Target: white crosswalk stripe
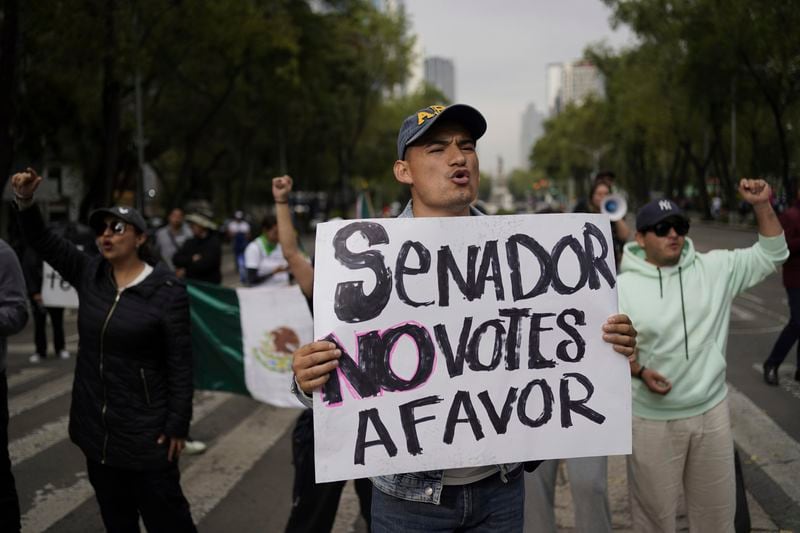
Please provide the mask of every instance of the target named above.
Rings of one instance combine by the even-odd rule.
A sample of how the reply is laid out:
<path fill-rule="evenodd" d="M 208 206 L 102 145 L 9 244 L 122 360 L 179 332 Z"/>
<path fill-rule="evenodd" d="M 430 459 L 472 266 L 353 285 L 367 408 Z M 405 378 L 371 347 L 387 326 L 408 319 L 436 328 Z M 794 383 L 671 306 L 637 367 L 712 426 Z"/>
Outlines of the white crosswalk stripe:
<path fill-rule="evenodd" d="M 32 508 L 22 516 L 23 531 L 44 531 L 93 496 L 93 490 L 83 470 L 77 473 L 79 480 L 73 485 L 62 489 L 46 488 L 39 493 Z M 16 454 L 19 461 L 26 459 L 66 438 L 67 417 L 62 417 L 44 432 L 37 431 L 30 435 L 11 443 L 9 447 Z M 199 402 L 194 409 L 193 422 L 199 422 L 209 415 L 233 395 L 225 393 L 199 392 L 196 396 Z M 62 433 L 56 433 L 60 428 Z M 14 454 L 11 461 L 14 462 Z"/>
<path fill-rule="evenodd" d="M 67 438 L 68 421 L 69 417 L 65 415 L 53 422 L 46 423 L 30 434 L 9 443 L 9 452 L 12 463 L 15 465 L 43 451 Z M 195 422 L 201 420 L 230 397 L 225 393 L 198 392 L 195 396 L 194 417 Z"/>
<path fill-rule="evenodd" d="M 238 481 L 252 466 L 289 428 L 299 414 L 297 409 L 278 408 L 262 405 L 218 441 L 213 449 L 208 451 L 189 467 L 183 475 L 184 492 L 191 505 L 193 519 L 198 522 L 224 498 Z"/>
<path fill-rule="evenodd" d="M 747 397 L 729 383 L 729 398 L 733 433 L 736 442 L 750 459 L 760 466 L 765 473 L 780 486 L 787 496 L 793 500 L 796 505 L 800 505 L 800 477 L 797 473 L 800 462 L 800 445 L 788 435 L 768 416 Z"/>
<path fill-rule="evenodd" d="M 80 471 L 75 475 L 79 478 L 76 483 L 68 487 L 60 489 L 55 489 L 51 486 L 46 486 L 38 492 L 33 507 L 21 516 L 22 529 L 23 533 L 43 532 L 93 496 L 93 490 L 85 471 Z"/>
<path fill-rule="evenodd" d="M 53 368 L 37 367 L 31 367 L 27 368 L 23 368 L 21 371 L 7 377 L 8 387 L 10 390 L 36 379 L 53 371 Z"/>
<path fill-rule="evenodd" d="M 756 314 L 752 312 L 737 304 L 733 304 L 731 307 L 731 312 L 733 320 L 750 321 L 755 319 Z"/>
<path fill-rule="evenodd" d="M 53 422 L 48 422 L 43 425 L 24 437 L 13 441 L 9 443 L 9 454 L 11 459 L 12 465 L 16 465 L 23 461 L 32 457 L 65 439 L 67 435 L 68 423 L 68 416 L 65 415 Z"/>
<path fill-rule="evenodd" d="M 54 399 L 66 394 L 71 391 L 73 377 L 71 373 L 61 376 L 41 386 L 22 394 L 15 396 L 9 397 L 9 413 L 10 417 L 14 417 Z"/>

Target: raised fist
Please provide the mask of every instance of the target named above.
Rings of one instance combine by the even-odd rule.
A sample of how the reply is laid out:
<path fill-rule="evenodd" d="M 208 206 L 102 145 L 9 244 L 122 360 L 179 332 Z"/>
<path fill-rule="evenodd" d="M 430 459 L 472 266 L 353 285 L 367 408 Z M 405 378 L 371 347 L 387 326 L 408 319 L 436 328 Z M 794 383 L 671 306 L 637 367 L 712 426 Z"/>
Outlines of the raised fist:
<path fill-rule="evenodd" d="M 35 170 L 29 167 L 25 171 L 16 173 L 11 178 L 11 186 L 18 199 L 32 199 L 35 192 L 43 178 L 37 174 Z"/>
<path fill-rule="evenodd" d="M 759 179 L 742 179 L 739 184 L 739 192 L 745 201 L 752 205 L 756 205 L 762 203 L 767 203 L 770 201 L 771 189 L 769 185 L 765 180 Z"/>
<path fill-rule="evenodd" d="M 292 179 L 289 175 L 285 175 L 278 177 L 274 177 L 272 181 L 272 191 L 274 199 L 276 203 L 284 203 L 288 202 L 289 195 L 292 189 Z"/>

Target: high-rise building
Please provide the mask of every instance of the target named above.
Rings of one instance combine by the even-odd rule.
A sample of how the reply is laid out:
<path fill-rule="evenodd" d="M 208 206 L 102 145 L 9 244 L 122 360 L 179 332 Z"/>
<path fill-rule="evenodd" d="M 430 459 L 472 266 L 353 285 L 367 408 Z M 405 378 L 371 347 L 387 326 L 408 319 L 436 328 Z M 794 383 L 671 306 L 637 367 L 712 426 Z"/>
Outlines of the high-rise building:
<path fill-rule="evenodd" d="M 568 104 L 580 105 L 591 95 L 602 98 L 604 94 L 604 86 L 603 77 L 595 65 L 585 59 L 572 62 L 564 63 L 551 63 L 547 65 L 547 102 L 549 115 L 558 114 Z"/>
<path fill-rule="evenodd" d="M 546 68 L 546 87 L 547 115 L 552 116 L 559 113 L 561 108 L 561 94 L 563 63 L 549 63 Z"/>
<path fill-rule="evenodd" d="M 596 66 L 587 60 L 582 60 L 571 63 L 565 64 L 562 73 L 562 101 L 563 105 L 570 103 L 581 104 L 591 95 L 600 97 L 604 97 L 604 88 L 602 76 Z"/>
<path fill-rule="evenodd" d="M 456 103 L 455 76 L 455 70 L 453 61 L 449 59 L 435 56 L 425 58 L 424 69 L 424 78 L 426 82 L 440 90 L 450 103 Z"/>
<path fill-rule="evenodd" d="M 543 127 L 544 115 L 538 111 L 532 102 L 527 107 L 522 116 L 520 132 L 520 153 L 519 164 L 521 168 L 528 168 L 530 164 L 529 158 L 531 150 L 536 141 L 543 134 Z"/>

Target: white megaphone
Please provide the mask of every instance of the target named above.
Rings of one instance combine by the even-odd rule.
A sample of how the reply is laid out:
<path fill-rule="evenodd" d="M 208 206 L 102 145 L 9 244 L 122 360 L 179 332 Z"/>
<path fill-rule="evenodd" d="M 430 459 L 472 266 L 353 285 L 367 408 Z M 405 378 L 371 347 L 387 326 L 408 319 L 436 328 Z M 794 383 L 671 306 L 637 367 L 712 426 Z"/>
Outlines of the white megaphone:
<path fill-rule="evenodd" d="M 613 194 L 606 196 L 601 205 L 601 213 L 608 215 L 611 221 L 619 221 L 625 217 L 627 210 L 627 202 L 625 198 L 616 194 Z"/>

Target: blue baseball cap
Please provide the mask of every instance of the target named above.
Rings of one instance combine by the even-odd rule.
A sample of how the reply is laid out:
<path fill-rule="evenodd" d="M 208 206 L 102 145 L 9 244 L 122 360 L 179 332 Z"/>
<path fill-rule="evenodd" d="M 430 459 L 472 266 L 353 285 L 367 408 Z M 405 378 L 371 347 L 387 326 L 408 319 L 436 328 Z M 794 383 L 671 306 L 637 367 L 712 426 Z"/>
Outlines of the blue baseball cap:
<path fill-rule="evenodd" d="M 688 218 L 677 204 L 671 200 L 667 199 L 654 200 L 645 205 L 637 212 L 636 221 L 636 229 L 641 232 L 644 229 L 651 227 L 661 221 L 671 217 L 677 217 L 687 221 L 690 220 Z"/>
<path fill-rule="evenodd" d="M 399 161 L 404 159 L 406 148 L 417 140 L 437 122 L 443 118 L 457 122 L 465 127 L 476 141 L 484 134 L 487 128 L 486 120 L 479 111 L 472 107 L 464 104 L 455 104 L 450 106 L 434 105 L 423 108 L 405 119 L 400 128 L 397 141 L 397 152 Z"/>

